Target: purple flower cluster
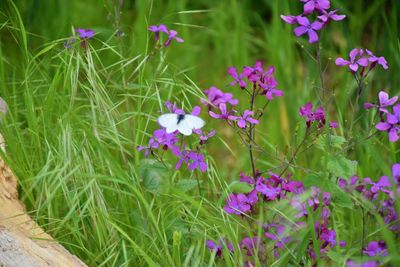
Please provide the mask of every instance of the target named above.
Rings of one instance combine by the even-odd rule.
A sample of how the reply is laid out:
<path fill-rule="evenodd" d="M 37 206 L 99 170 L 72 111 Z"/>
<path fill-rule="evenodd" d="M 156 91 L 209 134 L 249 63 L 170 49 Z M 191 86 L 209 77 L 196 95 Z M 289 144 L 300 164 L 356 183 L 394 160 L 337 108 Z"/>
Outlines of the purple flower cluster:
<path fill-rule="evenodd" d="M 279 97 L 283 96 L 283 92 L 275 88 L 278 84 L 274 76 L 275 68 L 271 66 L 264 70 L 263 65 L 261 61 L 257 61 L 253 67 L 249 66 L 245 66 L 240 74 L 237 71 L 236 67 L 232 67 L 228 68 L 228 73 L 234 80 L 230 83 L 231 87 L 237 84 L 243 89 L 247 88 L 248 83 L 252 85 L 252 90 L 254 90 L 257 95 L 265 95 L 268 100 L 273 100 L 274 96 Z"/>
<path fill-rule="evenodd" d="M 195 150 L 187 149 L 185 145 L 178 145 L 180 139 L 178 130 L 172 133 L 167 133 L 165 128 L 154 130 L 152 138 L 150 138 L 147 146 L 138 146 L 136 150 L 140 151 L 145 150 L 144 156 L 147 157 L 151 153 L 154 157 L 159 149 L 168 150 L 172 152 L 172 154 L 178 158 L 178 160 L 175 166 L 177 170 L 181 168 L 182 164 L 186 164 L 191 172 L 198 168 L 202 172 L 207 171 L 207 164 L 205 160 L 205 155 L 201 151 L 203 147 L 207 142 L 209 138 L 213 137 L 215 134 L 214 130 L 207 133 L 203 132 L 200 128 L 193 131 L 199 139 L 198 146 Z M 171 113 L 181 114 L 185 114 L 184 110 L 177 107 L 176 103 L 173 104 L 168 101 L 164 104 Z M 196 106 L 192 109 L 191 115 L 199 115 L 201 111 L 200 107 Z"/>
<path fill-rule="evenodd" d="M 337 66 L 347 66 L 352 73 L 357 73 L 360 69 L 360 77 L 364 77 L 368 75 L 368 73 L 378 65 L 381 65 L 385 70 L 389 68 L 386 59 L 383 57 L 379 57 L 375 56 L 372 52 L 367 49 L 361 49 L 355 48 L 350 51 L 349 56 L 349 60 L 344 59 L 340 57 L 337 58 L 335 62 Z"/>
<path fill-rule="evenodd" d="M 290 180 L 290 176 L 283 178 L 274 173 L 270 172 L 270 178 L 265 178 L 260 175 L 257 178 L 255 182 L 253 178 L 242 173 L 239 181 L 247 183 L 255 188 L 247 194 L 231 194 L 227 197 L 226 202 L 224 209 L 227 213 L 239 215 L 245 213 L 250 212 L 258 202 L 260 198 L 266 201 L 271 201 L 283 199 L 287 196 L 288 193 L 299 194 L 303 192 L 303 187 L 302 183 L 298 181 L 294 181 Z"/>
<path fill-rule="evenodd" d="M 299 0 L 304 3 L 304 10 L 302 14 L 296 16 L 290 15 L 281 15 L 281 19 L 290 24 L 296 24 L 298 25 L 294 30 L 295 35 L 298 37 L 306 34 L 308 35 L 309 43 L 314 43 L 319 40 L 318 31 L 322 30 L 330 21 L 339 21 L 343 20 L 347 16 L 336 14 L 338 10 L 328 10 L 330 7 L 330 0 Z M 309 20 L 312 19 L 312 22 Z"/>
<path fill-rule="evenodd" d="M 160 38 L 160 33 L 164 33 L 167 35 L 167 39 L 163 44 L 165 47 L 170 45 L 173 39 L 174 40 L 179 43 L 181 43 L 185 41 L 181 38 L 177 36 L 178 32 L 174 30 L 170 30 L 163 24 L 159 24 L 161 25 L 153 25 L 148 28 L 148 30 L 155 33 L 155 41 L 157 42 Z"/>
<path fill-rule="evenodd" d="M 325 125 L 326 121 L 325 117 L 325 113 L 322 107 L 319 107 L 314 110 L 313 111 L 313 106 L 311 102 L 309 102 L 302 106 L 299 111 L 299 115 L 306 118 L 306 122 L 307 128 L 310 128 L 313 122 L 316 122 L 318 128 L 322 128 Z M 337 122 L 331 121 L 329 124 L 330 128 L 337 128 L 338 126 Z"/>
<path fill-rule="evenodd" d="M 91 29 L 87 29 L 79 28 L 75 30 L 75 31 L 79 38 L 83 41 L 82 43 L 82 47 L 86 47 L 86 41 L 87 39 L 91 39 L 94 37 L 95 33 L 95 31 Z M 64 43 L 64 47 L 67 48 L 71 48 L 72 44 L 74 43 L 76 39 L 73 37 L 72 36 L 69 40 Z"/>
<path fill-rule="evenodd" d="M 259 124 L 259 117 L 263 114 L 257 114 L 252 110 L 246 109 L 242 112 L 238 112 L 235 108 L 240 102 L 230 93 L 226 93 L 213 86 L 203 92 L 208 98 L 201 100 L 203 104 L 208 106 L 209 114 L 212 118 L 219 119 L 227 121 L 232 126 L 234 122 L 240 129 L 245 129 L 249 126 L 253 126 Z M 232 86 L 239 85 L 241 89 L 246 90 L 252 97 L 254 103 L 255 96 L 263 95 L 269 100 L 275 99 L 274 97 L 283 95 L 282 91 L 275 88 L 278 84 L 274 76 L 274 67 L 271 66 L 264 70 L 263 66 L 261 61 L 257 61 L 253 67 L 249 66 L 244 67 L 240 74 L 235 67 L 228 68 L 228 74 L 234 79 L 230 84 Z M 247 86 L 251 84 L 253 86 L 248 90 Z"/>
<path fill-rule="evenodd" d="M 374 204 L 374 208 L 382 217 L 384 222 L 394 233 L 399 234 L 400 232 L 400 228 L 399 217 L 396 211 L 394 204 L 396 196 L 400 193 L 400 164 L 399 163 L 392 165 L 392 177 L 386 176 L 382 176 L 377 182 L 373 182 L 371 178 L 367 177 L 360 180 L 357 176 L 353 176 L 348 180 L 341 178 L 338 181 L 338 185 L 345 191 L 349 193 L 357 192 Z"/>
<path fill-rule="evenodd" d="M 298 221 L 297 224 L 300 228 L 305 227 L 306 225 L 306 218 L 310 215 L 309 211 L 315 212 L 315 215 L 317 210 L 320 210 L 320 219 L 315 220 L 314 228 L 317 238 L 321 244 L 319 253 L 322 255 L 326 254 L 329 250 L 337 245 L 336 231 L 329 227 L 330 223 L 329 219 L 330 219 L 331 212 L 330 208 L 331 202 L 331 193 L 327 192 L 321 192 L 320 188 L 315 187 L 311 187 L 311 194 L 305 201 L 303 196 L 296 196 L 291 199 L 291 206 L 300 212 L 294 217 L 301 219 L 304 218 L 304 221 Z M 313 240 L 310 240 L 309 245 L 308 252 L 311 258 L 315 260 L 315 252 L 313 249 Z M 346 245 L 346 241 L 341 241 L 337 243 L 342 247 Z"/>
<path fill-rule="evenodd" d="M 377 130 L 388 133 L 390 143 L 391 142 L 395 142 L 399 140 L 400 126 L 400 103 L 396 104 L 397 100 L 398 100 L 398 96 L 396 96 L 389 98 L 388 92 L 380 91 L 378 95 L 378 104 L 369 103 L 365 103 L 364 106 L 367 109 L 376 108 L 379 113 L 380 121 L 375 126 Z M 392 107 L 392 112 L 390 112 L 390 107 Z"/>
<path fill-rule="evenodd" d="M 385 242 L 383 241 L 371 241 L 367 246 L 367 247 L 363 249 L 363 254 L 370 257 L 379 257 L 388 256 L 387 247 Z M 380 263 L 379 261 L 368 261 L 361 263 L 356 263 L 356 262 L 352 260 L 348 260 L 346 264 L 347 266 L 348 267 L 377 267 L 381 264 Z"/>
<path fill-rule="evenodd" d="M 286 198 L 289 199 L 291 206 L 299 213 L 294 217 L 297 219 L 296 223 L 285 221 L 282 217 L 278 223 L 272 223 L 263 225 L 265 239 L 258 236 L 248 237 L 243 238 L 240 246 L 248 256 L 254 255 L 254 249 L 258 247 L 259 258 L 260 257 L 266 242 L 272 242 L 274 249 L 274 257 L 279 258 L 281 252 L 289 242 L 302 242 L 297 237 L 297 231 L 305 228 L 310 211 L 320 214 L 321 218 L 315 220 L 314 228 L 318 239 L 320 243 L 320 255 L 325 255 L 329 250 L 337 245 L 342 247 L 346 245 L 345 241 L 337 241 L 336 232 L 330 225 L 331 206 L 331 194 L 328 192 L 323 192 L 318 188 L 312 187 L 310 193 L 305 191 L 302 182 L 291 180 L 289 174 L 285 179 L 271 172 L 269 178 L 258 177 L 256 183 L 252 177 L 247 176 L 242 173 L 239 181 L 255 186 L 253 190 L 247 194 L 231 194 L 227 197 L 224 209 L 227 213 L 232 214 L 240 215 L 253 212 L 259 200 L 268 201 L 279 201 Z M 313 259 L 317 258 L 313 247 L 313 239 L 309 240 L 308 254 Z"/>

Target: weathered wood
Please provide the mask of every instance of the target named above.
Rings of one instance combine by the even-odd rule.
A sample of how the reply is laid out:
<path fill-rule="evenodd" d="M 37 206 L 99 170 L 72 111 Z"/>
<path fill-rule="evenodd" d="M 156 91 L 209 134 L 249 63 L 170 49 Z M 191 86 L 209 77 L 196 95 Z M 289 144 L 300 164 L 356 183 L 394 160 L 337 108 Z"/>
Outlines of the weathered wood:
<path fill-rule="evenodd" d="M 75 256 L 71 254 L 62 246 L 53 240 L 51 236 L 46 233 L 26 214 L 24 206 L 18 199 L 17 186 L 17 180 L 9 168 L 5 165 L 4 161 L 0 158 L 0 267 L 28 267 L 57 266 L 80 267 L 86 265 Z"/>

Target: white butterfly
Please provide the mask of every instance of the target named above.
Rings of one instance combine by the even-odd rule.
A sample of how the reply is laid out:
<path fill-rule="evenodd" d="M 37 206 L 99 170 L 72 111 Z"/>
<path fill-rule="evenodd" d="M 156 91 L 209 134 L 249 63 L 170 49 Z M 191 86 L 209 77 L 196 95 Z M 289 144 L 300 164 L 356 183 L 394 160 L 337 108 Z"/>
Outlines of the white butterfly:
<path fill-rule="evenodd" d="M 167 113 L 169 114 L 165 114 L 161 115 L 158 119 L 158 122 L 161 126 L 166 128 L 166 132 L 169 133 L 175 132 L 177 130 L 181 133 L 188 136 L 192 134 L 193 129 L 199 129 L 203 127 L 205 123 L 202 119 L 194 115 L 185 114 Z"/>

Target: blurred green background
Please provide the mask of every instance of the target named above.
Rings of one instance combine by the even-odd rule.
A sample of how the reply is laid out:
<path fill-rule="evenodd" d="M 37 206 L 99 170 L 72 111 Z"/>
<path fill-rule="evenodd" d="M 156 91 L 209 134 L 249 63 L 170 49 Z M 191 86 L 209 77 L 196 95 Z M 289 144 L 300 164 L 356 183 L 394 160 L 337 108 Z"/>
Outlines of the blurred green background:
<path fill-rule="evenodd" d="M 219 137 L 211 143 L 208 160 L 211 167 L 202 184 L 210 202 L 207 206 L 194 188 L 154 195 L 142 184 L 143 169 L 142 156 L 134 147 L 145 143 L 156 126 L 155 120 L 167 99 L 174 100 L 186 107 L 198 105 L 202 90 L 214 85 L 225 91 L 230 91 L 246 105 L 244 95 L 236 88 L 230 87 L 226 71 L 229 66 L 241 67 L 261 60 L 276 67 L 276 78 L 285 95 L 271 104 L 258 132 L 258 140 L 270 154 L 258 156 L 260 170 L 275 167 L 293 147 L 297 131 L 305 123 L 298 117 L 298 108 L 308 101 L 316 102 L 316 93 L 319 77 L 317 66 L 307 54 L 315 54 L 315 46 L 309 45 L 305 38 L 295 38 L 292 25 L 287 25 L 279 18 L 281 14 L 301 14 L 302 6 L 299 1 L 274 0 L 254 1 L 222 0 L 125 1 L 77 0 L 64 1 L 42 0 L 20 1 L 0 0 L 0 94 L 9 104 L 10 112 L 6 123 L 1 126 L 8 146 L 7 160 L 19 178 L 21 195 L 32 214 L 52 235 L 91 266 L 133 266 L 134 262 L 150 264 L 148 258 L 166 266 L 197 255 L 198 263 L 209 261 L 203 249 L 207 230 L 224 226 L 226 222 L 218 219 L 223 198 L 231 189 L 228 185 L 237 179 L 240 171 L 247 171 L 249 161 L 235 135 L 216 122 L 209 127 L 218 129 Z M 346 58 L 352 47 L 367 48 L 388 61 L 389 70 L 376 69 L 369 78 L 364 100 L 374 101 L 380 89 L 398 95 L 400 82 L 400 57 L 399 28 L 400 2 L 396 0 L 331 0 L 331 6 L 347 16 L 343 22 L 332 22 L 322 34 L 321 45 L 326 87 L 334 91 L 335 100 L 328 114 L 344 126 L 350 109 L 348 100 L 353 96 L 356 84 L 346 69 L 335 67 L 334 60 L 339 56 Z M 400 160 L 396 145 L 388 145 L 387 136 L 381 133 L 378 139 L 363 142 L 347 155 L 359 161 L 359 175 L 379 175 L 390 170 L 391 164 Z M 153 52 L 154 36 L 147 31 L 148 26 L 162 23 L 178 31 L 185 43 L 176 43 L 147 60 L 146 56 Z M 96 31 L 96 37 L 89 42 L 89 54 L 77 46 L 69 51 L 63 45 L 73 34 L 73 28 L 90 28 Z M 298 160 L 299 165 L 318 171 L 321 153 L 312 149 Z M 172 240 L 174 230 L 188 235 L 178 253 Z M 181 178 L 193 178 L 193 174 L 171 172 L 169 182 L 172 186 Z M 293 169 L 299 180 L 308 171 Z M 196 262 L 189 260 L 187 264 L 194 266 Z M 343 126 L 336 133 L 342 134 Z"/>

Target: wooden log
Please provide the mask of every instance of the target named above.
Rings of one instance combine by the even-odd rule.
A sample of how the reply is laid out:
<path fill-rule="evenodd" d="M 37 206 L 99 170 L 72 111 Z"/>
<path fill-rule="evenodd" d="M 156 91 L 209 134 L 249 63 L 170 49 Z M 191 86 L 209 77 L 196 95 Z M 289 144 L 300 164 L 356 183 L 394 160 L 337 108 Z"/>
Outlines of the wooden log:
<path fill-rule="evenodd" d="M 0 157 L 0 267 L 29 267 L 56 266 L 79 267 L 86 266 L 82 261 L 75 256 L 71 254 L 62 246 L 58 243 L 40 227 L 26 214 L 24 206 L 18 199 L 17 186 L 17 179 Z"/>

